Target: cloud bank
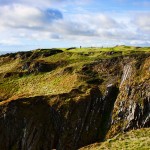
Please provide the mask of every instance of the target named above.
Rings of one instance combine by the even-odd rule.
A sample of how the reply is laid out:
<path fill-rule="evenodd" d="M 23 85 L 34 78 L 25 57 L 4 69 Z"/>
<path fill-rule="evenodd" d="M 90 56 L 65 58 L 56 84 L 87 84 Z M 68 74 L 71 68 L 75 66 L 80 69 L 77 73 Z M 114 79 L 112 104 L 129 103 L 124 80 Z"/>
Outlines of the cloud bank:
<path fill-rule="evenodd" d="M 99 11 L 93 12 L 87 9 L 87 6 L 91 5 L 92 8 L 94 6 L 91 0 L 80 0 L 80 2 L 76 0 L 72 2 L 63 0 L 64 1 L 58 0 L 43 0 L 38 3 L 34 0 L 31 2 L 28 0 L 14 0 L 13 2 L 10 0 L 0 0 L 0 33 L 1 31 L 0 40 L 0 46 L 15 45 L 35 45 L 37 44 L 43 46 L 44 44 L 48 47 L 50 43 L 55 43 L 56 45 L 51 44 L 51 46 L 64 46 L 67 43 L 69 42 L 73 44 L 82 44 L 83 42 L 88 45 L 102 45 L 106 43 L 106 45 L 124 44 L 143 45 L 150 46 L 150 11 L 142 11 L 140 10 L 123 12 L 125 11 Z M 62 45 L 57 45 L 59 43 Z M 59 7 L 57 6 L 59 3 Z"/>

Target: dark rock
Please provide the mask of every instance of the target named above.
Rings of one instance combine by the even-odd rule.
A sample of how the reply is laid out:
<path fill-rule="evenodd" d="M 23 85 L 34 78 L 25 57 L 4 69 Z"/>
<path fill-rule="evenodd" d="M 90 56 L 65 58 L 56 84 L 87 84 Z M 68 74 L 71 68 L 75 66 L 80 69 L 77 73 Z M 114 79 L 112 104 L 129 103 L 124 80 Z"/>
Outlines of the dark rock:
<path fill-rule="evenodd" d="M 5 105 L 0 107 L 0 133 L 1 131 L 0 140 L 0 149 L 5 150 L 11 150 L 15 148 L 20 150 L 29 149 L 43 150 L 47 149 L 49 150 L 53 149 L 62 150 L 75 150 L 78 148 L 104 138 L 110 124 L 111 111 L 112 111 L 115 100 L 118 93 L 116 87 L 112 86 L 107 88 L 106 96 L 105 94 L 104 98 L 101 93 L 97 87 L 91 88 L 89 95 L 83 97 L 78 101 L 73 101 L 74 97 L 76 97 L 76 94 L 84 94 L 75 88 L 70 94 L 63 94 L 58 96 L 44 97 L 38 97 L 19 99 L 11 102 Z M 69 101 L 68 100 L 68 104 L 62 103 L 67 97 L 73 100 Z M 57 99 L 55 103 L 49 103 L 48 101 L 54 98 Z"/>
<path fill-rule="evenodd" d="M 66 67 L 65 69 L 64 67 L 63 73 L 72 73 L 74 69 L 72 68 L 74 67 Z"/>
<path fill-rule="evenodd" d="M 71 47 L 69 48 L 65 49 L 68 50 L 76 49 L 76 47 Z"/>
<path fill-rule="evenodd" d="M 90 79 L 86 81 L 88 84 L 93 84 L 97 85 L 98 83 L 98 85 L 102 83 L 103 83 L 104 80 L 102 79 L 96 78 L 92 78 L 94 79 Z"/>
<path fill-rule="evenodd" d="M 104 53 L 107 55 L 121 54 L 120 55 L 123 53 L 121 52 L 109 51 L 109 52 Z"/>
<path fill-rule="evenodd" d="M 34 73 L 44 72 L 48 72 L 54 69 L 56 67 L 52 64 L 50 64 L 42 62 L 35 62 L 35 64 L 34 62 L 30 68 L 29 72 L 33 73 L 36 72 Z"/>
<path fill-rule="evenodd" d="M 50 72 L 51 71 L 60 65 L 61 66 L 65 63 L 63 62 L 49 63 L 42 61 L 35 61 L 31 62 L 32 61 L 28 62 L 23 63 L 23 64 L 21 68 L 21 70 L 25 70 L 26 71 L 29 73 L 35 73 L 46 72 Z"/>
<path fill-rule="evenodd" d="M 28 70 L 30 66 L 31 62 L 25 62 L 22 66 L 22 70 Z"/>
<path fill-rule="evenodd" d="M 25 74 L 22 72 L 8 72 L 4 74 L 3 77 L 4 78 L 8 78 L 12 76 L 17 77 L 21 77 Z"/>
<path fill-rule="evenodd" d="M 29 52 L 19 52 L 16 54 L 16 58 L 26 59 L 30 57 L 33 53 L 32 51 L 27 51 Z"/>
<path fill-rule="evenodd" d="M 11 72 L 7 72 L 9 73 L 5 73 L 3 77 L 3 78 L 7 78 L 13 75 L 12 74 Z"/>

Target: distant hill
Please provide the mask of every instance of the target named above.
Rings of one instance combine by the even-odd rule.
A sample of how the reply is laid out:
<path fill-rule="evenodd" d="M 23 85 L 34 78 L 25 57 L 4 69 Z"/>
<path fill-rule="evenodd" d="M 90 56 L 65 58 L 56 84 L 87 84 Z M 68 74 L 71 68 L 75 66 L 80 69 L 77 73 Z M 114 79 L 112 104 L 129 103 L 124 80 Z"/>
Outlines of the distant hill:
<path fill-rule="evenodd" d="M 9 53 L 14 53 L 16 51 L 0 51 L 0 55 L 3 55 Z"/>

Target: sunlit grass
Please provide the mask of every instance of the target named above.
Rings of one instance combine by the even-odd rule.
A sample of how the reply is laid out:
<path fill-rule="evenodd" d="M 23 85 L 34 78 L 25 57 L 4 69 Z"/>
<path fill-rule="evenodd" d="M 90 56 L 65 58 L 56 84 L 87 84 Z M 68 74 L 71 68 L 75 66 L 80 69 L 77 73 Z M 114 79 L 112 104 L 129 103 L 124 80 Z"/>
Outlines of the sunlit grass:
<path fill-rule="evenodd" d="M 84 148 L 81 148 L 81 150 L 149 150 L 150 146 L 150 129 L 148 128 L 143 129 L 133 130 L 126 133 L 122 133 L 111 139 L 108 139 L 108 140 L 104 142 L 91 145 L 88 146 Z"/>
<path fill-rule="evenodd" d="M 20 61 L 19 59 L 15 59 L 17 60 L 12 60 L 8 62 L 1 65 L 0 66 L 0 73 L 3 73 L 11 71 L 15 69 L 18 65 Z"/>
<path fill-rule="evenodd" d="M 59 53 L 51 56 L 45 57 L 42 56 L 42 51 L 40 51 L 40 55 L 34 60 L 30 60 L 31 62 L 36 61 L 42 61 L 48 63 L 54 63 L 58 64 L 56 69 L 50 72 L 42 73 L 38 73 L 36 74 L 32 73 L 27 75 L 23 75 L 23 77 L 20 77 L 16 75 L 7 78 L 3 78 L 5 74 L 5 73 L 9 73 L 9 72 L 13 74 L 14 72 L 18 73 L 22 70 L 17 70 L 18 67 L 21 67 L 22 63 L 28 60 L 29 58 L 27 60 L 25 59 L 21 61 L 18 57 L 18 59 L 12 59 L 11 57 L 10 61 L 3 63 L 0 64 L 0 99 L 7 98 L 16 95 L 20 95 L 22 94 L 35 96 L 33 95 L 40 95 L 55 94 L 64 93 L 69 91 L 73 88 L 77 87 L 82 84 L 85 84 L 84 81 L 78 80 L 77 75 L 78 77 L 78 72 L 80 72 L 82 68 L 85 64 L 89 64 L 102 59 L 108 59 L 124 55 L 128 55 L 135 54 L 137 55 L 143 51 L 142 53 L 149 52 L 150 48 L 146 47 L 144 48 L 140 48 L 128 46 L 115 46 L 117 47 L 102 48 L 104 47 L 75 48 L 77 49 L 68 50 L 64 48 L 61 50 L 65 51 L 63 53 Z M 145 69 L 139 75 L 137 78 L 139 77 L 139 81 L 147 79 L 149 74 L 145 71 L 146 70 L 148 70 L 148 63 L 147 66 L 144 66 Z M 74 71 L 71 73 L 62 73 L 63 71 L 66 67 L 72 67 Z M 34 53 L 38 52 L 40 50 L 35 50 Z M 109 54 L 109 52 L 114 52 L 116 53 Z M 4 58 L 0 58 L 1 63 L 3 59 Z M 144 72 L 145 73 L 144 78 L 142 77 Z"/>

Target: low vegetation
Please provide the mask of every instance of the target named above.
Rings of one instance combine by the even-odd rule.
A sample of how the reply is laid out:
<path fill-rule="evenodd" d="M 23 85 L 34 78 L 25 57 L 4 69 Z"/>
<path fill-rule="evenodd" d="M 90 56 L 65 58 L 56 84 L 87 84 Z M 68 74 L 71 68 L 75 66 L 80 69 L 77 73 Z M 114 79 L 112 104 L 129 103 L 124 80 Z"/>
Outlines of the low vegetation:
<path fill-rule="evenodd" d="M 121 133 L 116 136 L 113 138 L 101 143 L 97 143 L 80 149 L 81 150 L 149 150 L 150 146 L 150 129 L 148 128 L 143 129 L 133 130 L 125 133 Z"/>
<path fill-rule="evenodd" d="M 13 96 L 27 96 L 43 95 L 64 93 L 69 92 L 71 89 L 76 88 L 82 85 L 86 87 L 89 83 L 92 87 L 93 84 L 98 83 L 100 84 L 106 80 L 103 74 L 95 74 L 94 77 L 92 72 L 88 74 L 84 74 L 82 70 L 86 65 L 100 61 L 104 59 L 111 59 L 117 57 L 121 57 L 125 55 L 138 55 L 138 53 L 149 53 L 149 48 L 145 47 L 145 48 L 126 46 L 117 46 L 110 48 L 94 48 L 96 47 L 83 48 L 57 49 L 41 49 L 35 50 L 31 52 L 21 52 L 12 54 L 8 54 L 0 56 L 0 99 L 1 101 L 9 98 Z M 67 70 L 66 68 L 71 68 L 71 71 Z M 44 69 L 41 67 L 45 67 Z"/>

